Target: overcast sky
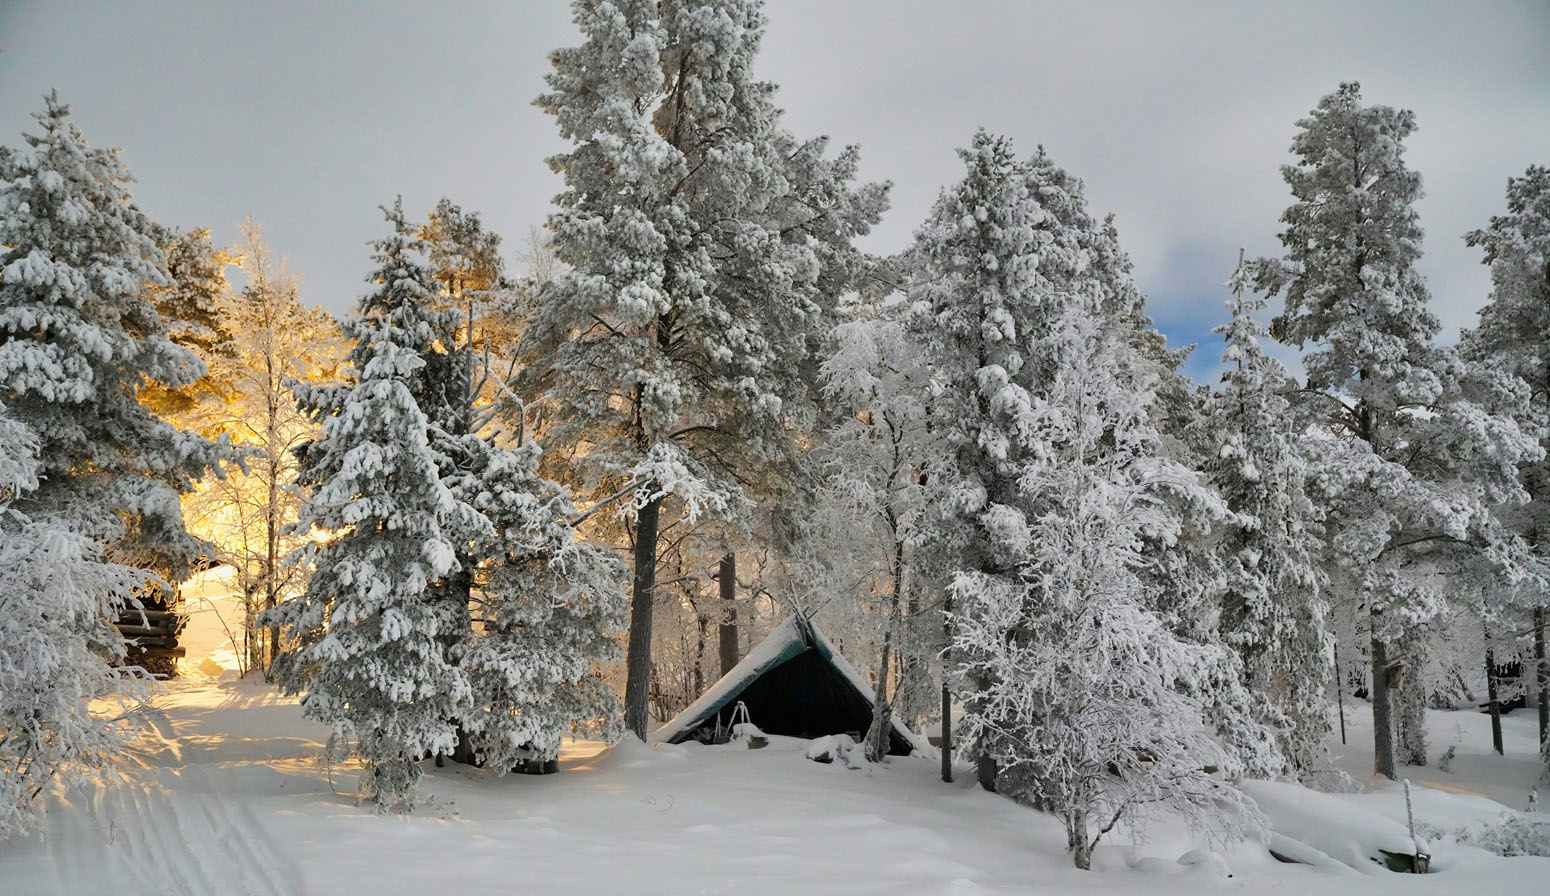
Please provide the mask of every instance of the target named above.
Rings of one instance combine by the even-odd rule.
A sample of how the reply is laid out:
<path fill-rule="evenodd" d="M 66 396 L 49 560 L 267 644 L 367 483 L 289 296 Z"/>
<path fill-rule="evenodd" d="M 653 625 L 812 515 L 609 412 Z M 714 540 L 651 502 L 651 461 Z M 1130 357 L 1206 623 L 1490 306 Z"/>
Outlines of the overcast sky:
<path fill-rule="evenodd" d="M 1253 255 L 1277 253 L 1277 219 L 1290 197 L 1279 175 L 1297 120 L 1343 80 L 1360 80 L 1366 101 L 1413 108 L 1421 125 L 1408 154 L 1427 186 L 1420 210 L 1428 241 L 1423 266 L 1449 340 L 1471 322 L 1489 287 L 1487 272 L 1460 237 L 1502 211 L 1505 180 L 1532 163 L 1550 164 L 1550 2 L 1297 2 L 1269 11 L 1263 3 L 946 2 L 926 0 L 770 0 L 760 73 L 779 84 L 790 130 L 861 145 L 866 177 L 894 182 L 893 207 L 868 245 L 879 252 L 903 248 L 940 189 L 962 173 L 954 152 L 980 125 L 1009 135 L 1028 153 L 1042 142 L 1057 162 L 1085 180 L 1094 212 L 1113 211 L 1155 318 L 1174 343 L 1201 342 L 1222 315 L 1223 284 L 1242 245 Z M 154 219 L 181 227 L 208 226 L 221 242 L 234 242 L 240 220 L 251 213 L 301 277 L 306 300 L 343 312 L 364 289 L 369 241 L 385 231 L 377 206 L 401 193 L 412 214 L 423 215 L 442 194 L 483 214 L 516 254 L 530 226 L 541 224 L 560 183 L 541 161 L 560 147 L 551 121 L 530 103 L 542 89 L 549 50 L 579 41 L 563 2 L 75 2 L 71 0 L 0 0 L 0 142 L 16 145 L 49 88 L 56 88 L 93 144 L 120 146 L 137 181 L 136 200 Z M 1216 366 L 1215 340 L 1199 349 L 1189 368 L 1201 376 Z"/>

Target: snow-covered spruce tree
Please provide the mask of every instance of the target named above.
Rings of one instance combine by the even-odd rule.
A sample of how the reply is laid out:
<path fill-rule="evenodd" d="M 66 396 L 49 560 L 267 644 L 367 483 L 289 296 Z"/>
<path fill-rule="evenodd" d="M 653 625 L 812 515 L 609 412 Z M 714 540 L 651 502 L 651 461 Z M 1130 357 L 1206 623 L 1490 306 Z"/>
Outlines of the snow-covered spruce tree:
<path fill-rule="evenodd" d="M 206 548 L 185 530 L 178 497 L 224 455 L 216 446 L 155 416 L 136 397 L 144 385 L 187 386 L 205 373 L 204 364 L 190 351 L 172 343 L 148 293 L 168 283 L 158 239 L 162 233 L 131 201 L 126 189 L 131 178 L 113 150 L 91 148 L 70 119 L 68 108 L 51 95 L 37 118 L 41 133 L 25 135 L 26 147 L 0 154 L 0 399 L 37 436 L 40 465 L 38 487 L 15 500 L 17 508 L 35 516 L 58 514 L 75 522 L 82 533 L 108 546 L 110 556 L 177 580 Z"/>
<path fill-rule="evenodd" d="M 470 474 L 455 485 L 489 521 L 492 528 L 469 551 L 480 563 L 473 572 L 472 607 L 475 633 L 456 646 L 452 654 L 469 686 L 469 705 L 458 715 L 473 761 L 504 773 L 523 761 L 548 763 L 557 758 L 562 736 L 588 734 L 612 741 L 619 735 L 618 706 L 612 691 L 598 673 L 598 664 L 614 658 L 617 648 L 610 635 L 624 623 L 623 568 L 615 554 L 596 544 L 578 539 L 572 521 L 577 515 L 567 489 L 539 476 L 539 447 L 533 440 L 507 450 L 479 440 L 475 445 L 482 449 Z"/>
<path fill-rule="evenodd" d="M 1310 349 L 1304 356 L 1308 379 L 1303 394 L 1323 427 L 1342 436 L 1314 472 L 1315 488 L 1327 495 L 1328 538 L 1343 567 L 1337 579 L 1369 620 L 1376 773 L 1395 777 L 1394 721 L 1391 706 L 1396 674 L 1404 675 L 1407 658 L 1395 652 L 1410 633 L 1441 613 L 1446 597 L 1433 578 L 1412 573 L 1425 553 L 1475 551 L 1511 577 L 1532 560 L 1519 540 L 1501 525 L 1492 508 L 1526 498 L 1516 473 L 1520 464 L 1541 456 L 1539 444 L 1512 421 L 1468 399 L 1465 387 L 1472 374 L 1453 353 L 1432 343 L 1440 324 L 1429 309 L 1426 286 L 1414 266 L 1421 253 L 1421 232 L 1413 205 L 1421 193 L 1420 177 L 1403 162 L 1403 141 L 1416 127 L 1411 112 L 1362 104 L 1358 85 L 1347 82 L 1303 120 L 1291 147 L 1299 161 L 1282 169 L 1296 201 L 1283 213 L 1285 257 L 1258 265 L 1257 283 L 1272 293 L 1285 292 L 1285 310 L 1271 325 L 1276 339 Z"/>
<path fill-rule="evenodd" d="M 135 710 L 150 687 L 141 669 L 116 665 L 126 657 L 125 643 L 110 621 L 135 603 L 135 592 L 148 582 L 144 571 L 102 561 L 100 545 L 75 531 L 66 521 L 46 516 L 30 518 L 16 509 L 17 502 L 38 486 L 38 440 L 0 404 L 0 839 L 30 830 L 36 820 L 36 800 L 45 789 L 108 765 L 132 731 Z"/>
<path fill-rule="evenodd" d="M 534 401 L 566 410 L 543 433 L 556 458 L 574 459 L 578 492 L 594 503 L 622 497 L 634 556 L 624 721 L 638 737 L 647 731 L 652 607 L 661 525 L 708 515 L 737 519 L 746 512 L 743 472 L 779 468 L 793 453 L 789 425 L 812 401 L 802 370 L 826 323 L 826 311 L 849 280 L 850 240 L 874 222 L 883 204 L 881 188 L 853 188 L 855 152 L 826 161 L 821 140 L 800 144 L 782 131 L 771 85 L 754 79 L 751 69 L 764 24 L 757 0 L 577 0 L 572 8 L 585 42 L 553 53 L 548 92 L 538 100 L 573 146 L 550 161 L 567 182 L 550 223 L 555 256 L 567 270 L 538 292 L 523 343 L 530 380 L 520 390 Z"/>
<path fill-rule="evenodd" d="M 428 380 L 437 332 L 427 320 L 430 275 L 414 254 L 419 245 L 397 204 L 385 213 L 394 232 L 376 243 L 375 290 L 359 301 L 359 316 L 346 324 L 346 333 L 358 341 L 349 358 L 356 379 L 350 386 L 307 390 L 307 402 L 321 417 L 322 436 L 308 447 L 301 480 L 312 489 L 294 527 L 298 533 L 322 536 L 293 556 L 313 569 L 305 591 L 264 616 L 290 633 L 293 643 L 275 662 L 276 677 L 289 693 L 301 693 L 304 714 L 333 727 L 330 748 L 341 751 L 351 743 L 366 765 L 365 790 L 383 810 L 409 808 L 421 758 L 454 752 L 457 718 L 470 699 L 468 680 L 449 654 L 469 631 L 468 607 L 445 598 L 446 583 L 459 572 L 458 550 L 488 529 L 486 521 L 442 481 L 448 458 L 435 447 L 443 439 L 416 399 L 446 387 L 446 379 Z"/>
<path fill-rule="evenodd" d="M 1538 434 L 1543 446 L 1550 440 L 1550 167 L 1532 166 L 1520 177 L 1509 179 L 1507 190 L 1507 214 L 1493 217 L 1490 227 L 1468 234 L 1468 242 L 1483 249 L 1492 274 L 1493 290 L 1475 329 L 1464 334 L 1461 345 L 1466 358 L 1520 383 L 1530 397 L 1521 404 L 1524 428 Z M 1542 459 L 1524 466 L 1524 484 L 1531 501 L 1506 515 L 1509 524 L 1522 535 L 1540 558 L 1550 554 L 1550 464 Z M 1550 758 L 1550 662 L 1545 655 L 1546 617 L 1550 612 L 1545 591 L 1535 588 L 1517 599 L 1532 608 L 1534 689 L 1539 707 L 1540 744 Z"/>
<path fill-rule="evenodd" d="M 1153 378 L 1097 306 L 1093 289 L 1050 298 L 1064 307 L 1045 330 L 1024 342 L 1053 363 L 1053 374 L 1027 397 L 999 396 L 1010 407 L 1024 447 L 1015 487 L 1027 510 L 1014 553 L 1015 578 L 965 570 L 954 579 L 953 650 L 968 681 L 988 682 L 969 699 L 966 725 L 999 766 L 999 790 L 1052 812 L 1063 820 L 1075 865 L 1087 869 L 1095 845 L 1121 821 L 1140 822 L 1151 812 L 1171 811 L 1212 835 L 1231 839 L 1258 827 L 1252 806 L 1225 780 L 1242 773 L 1245 765 L 1210 734 L 1206 706 L 1195 697 L 1236 667 L 1231 655 L 1219 645 L 1190 643 L 1171 631 L 1159 609 L 1163 596 L 1144 574 L 1148 541 L 1182 529 L 1175 499 L 1210 506 L 1219 501 L 1189 470 L 1160 456 L 1160 437 L 1151 423 Z"/>
<path fill-rule="evenodd" d="M 1221 389 L 1212 395 L 1196 436 L 1205 448 L 1204 479 L 1220 493 L 1234 515 L 1219 526 L 1217 538 L 1225 577 L 1219 621 L 1221 640 L 1237 652 L 1259 718 L 1276 730 L 1279 748 L 1294 772 L 1305 775 L 1327 764 L 1322 742 L 1329 728 L 1325 683 L 1329 677 L 1332 634 L 1323 595 L 1321 524 L 1316 506 L 1307 494 L 1304 446 L 1286 394 L 1295 387 L 1282 366 L 1263 351 L 1261 340 L 1269 334 L 1256 318 L 1266 301 L 1249 291 L 1242 259 L 1231 280 L 1230 321 L 1212 331 L 1223 334 L 1226 345 Z"/>

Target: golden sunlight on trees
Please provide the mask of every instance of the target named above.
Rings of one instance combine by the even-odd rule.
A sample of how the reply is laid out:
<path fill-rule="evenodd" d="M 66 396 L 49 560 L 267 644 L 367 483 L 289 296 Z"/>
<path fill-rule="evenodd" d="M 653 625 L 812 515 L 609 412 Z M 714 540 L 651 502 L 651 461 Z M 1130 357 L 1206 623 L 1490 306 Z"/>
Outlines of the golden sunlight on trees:
<path fill-rule="evenodd" d="M 223 392 L 200 403 L 190 416 L 197 429 L 212 436 L 227 435 L 245 454 L 245 470 L 232 468 L 224 478 L 209 477 L 183 504 L 190 529 L 216 545 L 216 563 L 233 567 L 240 618 L 221 620 L 234 637 L 240 672 L 268 667 L 277 649 L 277 632 L 257 628 L 257 615 L 286 597 L 301 583 L 303 572 L 282 562 L 300 540 L 285 531 L 301 501 L 293 485 L 298 461 L 294 450 L 312 438 L 316 428 L 294 401 L 290 381 L 324 382 L 336 378 L 345 351 L 336 323 L 325 310 L 300 304 L 296 280 L 270 251 L 257 224 L 248 219 L 237 255 L 246 284 L 239 290 L 223 290 L 219 306 L 227 337 L 206 355 L 211 377 L 227 386 Z"/>

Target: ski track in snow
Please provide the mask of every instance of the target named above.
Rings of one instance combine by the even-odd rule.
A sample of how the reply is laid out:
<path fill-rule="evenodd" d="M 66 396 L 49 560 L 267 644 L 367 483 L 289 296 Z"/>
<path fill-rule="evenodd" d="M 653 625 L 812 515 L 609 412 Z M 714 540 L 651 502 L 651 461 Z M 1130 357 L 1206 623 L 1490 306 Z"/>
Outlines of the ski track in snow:
<path fill-rule="evenodd" d="M 46 814 L 44 839 L 61 894 L 137 891 L 182 896 L 301 896 L 304 892 L 298 870 L 263 827 L 249 806 L 226 795 L 240 782 L 237 770 L 198 763 L 200 749 L 188 750 L 169 737 L 168 726 L 157 725 L 164 740 L 156 749 L 139 752 L 137 766 L 119 780 L 88 781 L 70 789 Z M 167 767 L 191 758 L 196 761 L 180 767 Z"/>

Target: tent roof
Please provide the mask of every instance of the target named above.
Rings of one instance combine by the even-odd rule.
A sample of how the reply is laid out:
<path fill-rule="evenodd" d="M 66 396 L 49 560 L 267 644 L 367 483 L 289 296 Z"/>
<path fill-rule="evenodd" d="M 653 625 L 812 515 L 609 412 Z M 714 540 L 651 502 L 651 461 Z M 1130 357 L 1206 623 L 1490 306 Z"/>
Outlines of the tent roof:
<path fill-rule="evenodd" d="M 872 688 L 866 680 L 808 620 L 793 614 L 779 624 L 734 667 L 680 714 L 653 733 L 652 740 L 656 742 L 677 743 L 687 739 L 693 731 L 723 713 L 730 719 L 730 711 L 748 688 L 764 676 L 811 652 L 818 666 L 834 673 L 837 687 L 850 692 L 870 710 L 873 704 Z M 929 753 L 931 749 L 925 740 L 894 719 L 891 741 L 901 742 L 917 753 Z M 752 714 L 753 724 L 760 725 L 758 712 Z M 816 734 L 840 733 L 825 731 Z"/>

